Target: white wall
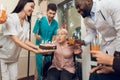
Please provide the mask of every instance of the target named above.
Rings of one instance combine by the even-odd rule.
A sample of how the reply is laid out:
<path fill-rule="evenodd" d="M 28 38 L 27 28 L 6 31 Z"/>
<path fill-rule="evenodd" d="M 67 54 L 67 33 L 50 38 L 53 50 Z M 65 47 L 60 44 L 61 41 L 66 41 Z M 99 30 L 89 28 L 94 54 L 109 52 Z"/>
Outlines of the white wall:
<path fill-rule="evenodd" d="M 89 71 L 91 69 L 91 65 L 97 65 L 97 63 L 93 61 L 91 61 L 90 50 L 90 46 L 89 45 L 87 46 L 83 47 L 85 46 L 82 47 L 83 51 L 82 56 L 83 60 L 82 58 L 82 68 L 83 80 L 89 80 L 89 74 L 90 76 Z M 81 18 L 81 27 L 82 25 L 81 29 L 82 39 L 84 39 L 86 35 L 86 28 L 83 21 L 83 18 Z M 96 2 L 99 0 L 92 0 Z"/>
<path fill-rule="evenodd" d="M 89 80 L 89 74 L 90 76 L 89 72 L 90 68 L 91 70 L 91 66 L 90 61 L 91 63 L 90 58 L 90 49 L 89 45 L 87 46 L 82 46 L 83 53 L 82 54 L 82 73 L 83 77 L 82 75 L 83 79 L 84 80 Z M 81 31 L 82 37 L 81 35 L 83 41 L 84 37 L 85 39 L 86 33 L 86 28 L 83 22 L 83 18 L 81 16 Z"/>

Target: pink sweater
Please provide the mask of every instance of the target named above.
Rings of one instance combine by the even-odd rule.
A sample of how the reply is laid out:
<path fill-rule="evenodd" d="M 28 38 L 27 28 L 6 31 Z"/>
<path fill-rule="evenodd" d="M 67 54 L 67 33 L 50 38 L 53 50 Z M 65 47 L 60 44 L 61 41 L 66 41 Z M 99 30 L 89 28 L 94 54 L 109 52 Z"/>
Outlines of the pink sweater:
<path fill-rule="evenodd" d="M 53 68 L 54 67 L 58 69 L 59 70 L 65 69 L 66 70 L 72 73 L 76 72 L 75 71 L 74 61 L 72 60 L 74 60 L 73 57 L 74 53 L 73 55 L 73 47 L 68 45 L 67 43 L 65 46 L 66 47 L 63 47 L 59 44 L 57 44 L 57 48 L 55 52 L 54 53 L 54 54 L 51 67 L 49 68 Z"/>

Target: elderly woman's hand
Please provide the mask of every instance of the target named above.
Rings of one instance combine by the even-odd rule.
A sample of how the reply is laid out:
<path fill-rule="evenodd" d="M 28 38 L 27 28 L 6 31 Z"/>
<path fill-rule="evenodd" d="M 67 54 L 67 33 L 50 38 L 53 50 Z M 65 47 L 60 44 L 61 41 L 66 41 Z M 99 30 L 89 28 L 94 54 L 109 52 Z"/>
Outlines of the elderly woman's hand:
<path fill-rule="evenodd" d="M 74 45 L 74 54 L 78 54 L 82 53 L 82 50 L 80 46 L 78 45 Z"/>

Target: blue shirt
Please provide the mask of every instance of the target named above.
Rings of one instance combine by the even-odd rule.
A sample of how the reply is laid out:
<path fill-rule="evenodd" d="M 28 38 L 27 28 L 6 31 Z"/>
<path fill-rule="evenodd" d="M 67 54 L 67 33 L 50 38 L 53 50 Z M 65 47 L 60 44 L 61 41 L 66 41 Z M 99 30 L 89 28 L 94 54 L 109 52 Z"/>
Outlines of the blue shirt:
<path fill-rule="evenodd" d="M 40 35 L 41 39 L 41 40 L 36 39 L 36 44 L 39 45 L 40 44 L 42 40 L 47 41 L 51 41 L 52 40 L 52 36 L 55 35 L 56 35 L 58 27 L 58 24 L 56 20 L 54 19 L 52 20 L 50 24 L 49 23 L 46 16 L 44 16 L 40 19 L 37 19 L 33 30 L 33 33 L 36 34 Z"/>
<path fill-rule="evenodd" d="M 96 6 L 96 2 L 93 2 L 93 4 L 90 14 L 91 15 L 90 17 L 93 21 L 95 18 Z"/>

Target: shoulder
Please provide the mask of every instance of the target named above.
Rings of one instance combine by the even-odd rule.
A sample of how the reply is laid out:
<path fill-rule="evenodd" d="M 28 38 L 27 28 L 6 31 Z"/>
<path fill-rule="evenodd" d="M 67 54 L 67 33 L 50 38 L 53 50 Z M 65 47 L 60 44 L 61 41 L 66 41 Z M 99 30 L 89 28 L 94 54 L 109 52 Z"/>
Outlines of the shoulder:
<path fill-rule="evenodd" d="M 120 6 L 120 0 L 114 0 L 116 1 L 112 0 L 98 0 L 97 2 L 99 7 L 103 9 L 113 9 L 114 11 L 115 8 L 119 8 Z"/>
<path fill-rule="evenodd" d="M 11 13 L 7 15 L 7 18 L 5 23 L 13 24 L 17 23 L 19 19 L 18 20 L 18 15 L 15 13 Z"/>
<path fill-rule="evenodd" d="M 43 16 L 39 18 L 35 21 L 40 22 L 46 20 L 46 18 L 47 17 Z"/>
<path fill-rule="evenodd" d="M 43 17 L 39 18 L 40 21 L 45 20 L 47 18 L 45 16 L 41 16 Z"/>
<path fill-rule="evenodd" d="M 120 11 L 120 0 L 115 0 L 117 1 L 111 0 L 99 0 L 97 4 L 97 11 L 101 10 L 105 17 L 106 15 L 106 17 L 113 16 L 115 13 L 115 15 L 119 15 Z"/>
<path fill-rule="evenodd" d="M 17 13 L 11 13 L 7 15 L 7 19 L 14 19 L 18 18 L 18 17 Z"/>

